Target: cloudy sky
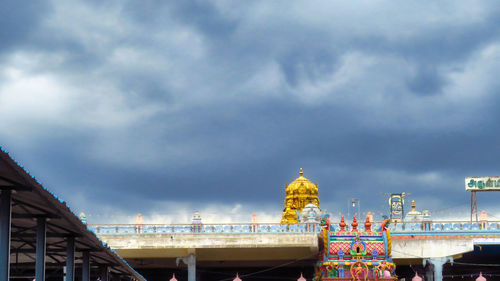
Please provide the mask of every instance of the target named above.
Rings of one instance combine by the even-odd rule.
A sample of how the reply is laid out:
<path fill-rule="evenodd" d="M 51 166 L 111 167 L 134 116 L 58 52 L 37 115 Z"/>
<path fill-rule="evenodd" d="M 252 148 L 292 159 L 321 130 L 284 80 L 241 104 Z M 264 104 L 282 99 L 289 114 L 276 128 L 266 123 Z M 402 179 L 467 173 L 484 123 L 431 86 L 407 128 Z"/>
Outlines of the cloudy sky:
<path fill-rule="evenodd" d="M 253 211 L 263 219 L 278 221 L 284 198 L 284 185 L 296 178 L 300 167 L 304 168 L 305 176 L 319 184 L 321 207 L 335 214 L 347 213 L 348 198 L 360 198 L 362 209 L 380 214 L 388 211 L 386 192 L 408 192 L 419 208 L 427 208 L 440 215 L 458 211 L 468 212 L 469 195 L 464 189 L 464 176 L 500 176 L 500 7 L 496 1 L 416 1 L 404 4 L 392 1 L 142 1 L 89 1 L 20 2 L 4 0 L 0 12 L 0 145 L 47 187 L 64 199 L 76 212 L 85 211 L 91 222 L 128 221 L 137 213 L 145 214 L 145 221 L 187 222 L 194 209 L 199 209 L 208 221 L 249 221 Z M 494 210 L 500 194 L 478 194 L 479 209 Z"/>

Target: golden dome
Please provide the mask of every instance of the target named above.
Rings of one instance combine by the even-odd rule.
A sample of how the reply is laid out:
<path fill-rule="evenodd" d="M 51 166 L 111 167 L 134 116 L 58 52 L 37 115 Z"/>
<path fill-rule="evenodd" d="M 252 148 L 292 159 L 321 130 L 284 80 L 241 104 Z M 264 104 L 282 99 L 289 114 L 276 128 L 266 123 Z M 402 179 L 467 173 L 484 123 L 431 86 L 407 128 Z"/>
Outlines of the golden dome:
<path fill-rule="evenodd" d="M 315 190 L 316 194 L 317 194 L 318 187 L 312 182 L 308 179 L 303 176 L 303 170 L 301 167 L 299 172 L 300 176 L 288 185 L 288 189 L 296 193 L 304 194 L 308 193 L 312 194 Z M 306 204 L 309 203 L 308 201 Z"/>
<path fill-rule="evenodd" d="M 319 207 L 318 186 L 303 176 L 303 170 L 304 169 L 300 168 L 299 177 L 292 182 L 288 185 L 285 185 L 286 190 L 285 207 L 283 211 L 281 223 L 285 223 L 290 224 L 297 223 L 297 212 L 301 212 L 305 205 L 311 203 Z"/>

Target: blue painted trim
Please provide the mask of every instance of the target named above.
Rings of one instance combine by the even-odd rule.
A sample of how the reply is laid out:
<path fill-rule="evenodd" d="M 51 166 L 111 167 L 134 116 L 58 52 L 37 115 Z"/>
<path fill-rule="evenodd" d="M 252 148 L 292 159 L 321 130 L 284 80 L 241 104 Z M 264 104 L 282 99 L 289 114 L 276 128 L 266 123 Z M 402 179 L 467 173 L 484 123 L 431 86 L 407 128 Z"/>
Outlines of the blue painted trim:
<path fill-rule="evenodd" d="M 491 241 L 493 242 L 474 242 L 474 245 L 499 245 L 500 243 L 500 242 L 495 242 Z"/>

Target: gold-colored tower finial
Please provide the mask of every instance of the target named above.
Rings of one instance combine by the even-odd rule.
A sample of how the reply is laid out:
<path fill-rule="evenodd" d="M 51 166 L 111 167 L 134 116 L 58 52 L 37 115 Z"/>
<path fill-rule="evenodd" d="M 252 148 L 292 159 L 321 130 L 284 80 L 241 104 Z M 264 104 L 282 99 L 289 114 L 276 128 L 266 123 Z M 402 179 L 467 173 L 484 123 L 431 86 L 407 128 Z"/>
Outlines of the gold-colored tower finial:
<path fill-rule="evenodd" d="M 412 206 L 411 204 L 412 211 L 416 211 L 415 201 L 413 199 L 412 202 Z"/>
<path fill-rule="evenodd" d="M 303 170 L 301 167 L 299 172 L 300 176 L 303 176 Z"/>

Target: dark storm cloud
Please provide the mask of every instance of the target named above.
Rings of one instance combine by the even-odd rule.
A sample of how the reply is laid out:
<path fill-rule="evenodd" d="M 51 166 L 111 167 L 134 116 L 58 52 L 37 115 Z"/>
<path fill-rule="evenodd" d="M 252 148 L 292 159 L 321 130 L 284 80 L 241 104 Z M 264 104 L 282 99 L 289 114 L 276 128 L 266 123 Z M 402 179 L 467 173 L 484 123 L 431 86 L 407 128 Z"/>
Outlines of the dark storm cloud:
<path fill-rule="evenodd" d="M 129 213 L 155 212 L 159 202 L 184 202 L 192 205 L 245 203 L 252 208 L 281 208 L 285 184 L 294 179 L 299 167 L 303 167 L 308 178 L 320 184 L 322 206 L 337 213 L 345 211 L 346 198 L 360 197 L 365 208 L 381 208 L 387 201 L 382 193 L 404 191 L 427 202 L 431 209 L 466 202 L 462 178 L 472 175 L 495 175 L 499 115 L 497 111 L 499 82 L 496 76 L 500 51 L 498 12 L 486 3 L 476 4 L 472 10 L 459 3 L 420 4 L 416 7 L 354 3 L 350 7 L 332 2 L 321 6 L 260 2 L 242 5 L 235 2 L 129 3 L 125 5 L 74 2 L 58 5 L 41 23 L 38 17 L 27 12 L 23 37 L 8 36 L 10 44 L 1 69 L 0 108 L 4 122 L 1 135 L 8 150 L 49 188 L 81 209 L 103 210 L 107 207 Z M 26 101 L 34 101 L 36 107 L 26 107 Z"/>

